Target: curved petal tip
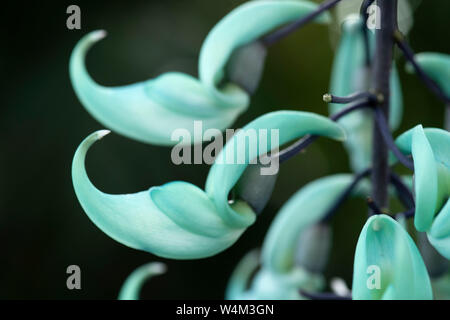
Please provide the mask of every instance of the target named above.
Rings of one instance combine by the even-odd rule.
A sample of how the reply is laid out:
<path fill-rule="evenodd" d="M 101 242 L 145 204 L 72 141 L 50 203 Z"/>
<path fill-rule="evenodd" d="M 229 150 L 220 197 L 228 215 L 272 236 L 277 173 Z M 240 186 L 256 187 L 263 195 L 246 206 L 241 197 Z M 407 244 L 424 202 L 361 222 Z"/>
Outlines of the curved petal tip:
<path fill-rule="evenodd" d="M 106 136 L 107 135 L 111 133 L 111 131 L 106 129 L 102 130 L 100 130 L 95 132 L 94 134 L 96 134 L 97 140 L 99 140 Z"/>
<path fill-rule="evenodd" d="M 90 41 L 95 42 L 96 42 L 106 37 L 108 34 L 106 30 L 100 29 L 102 30 L 96 30 L 89 33 L 86 36 Z"/>

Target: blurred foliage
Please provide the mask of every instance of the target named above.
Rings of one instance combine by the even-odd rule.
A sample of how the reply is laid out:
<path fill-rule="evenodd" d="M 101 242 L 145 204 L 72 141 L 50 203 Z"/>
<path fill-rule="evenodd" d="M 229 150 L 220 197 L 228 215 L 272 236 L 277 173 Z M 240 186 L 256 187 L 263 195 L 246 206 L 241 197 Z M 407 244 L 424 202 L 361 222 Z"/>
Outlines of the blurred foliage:
<path fill-rule="evenodd" d="M 106 29 L 110 35 L 92 50 L 88 57 L 88 69 L 96 80 L 105 85 L 121 85 L 145 80 L 169 69 L 196 74 L 198 52 L 204 38 L 218 20 L 243 1 L 233 0 L 148 1 L 77 1 L 82 13 L 82 30 L 70 31 L 66 27 L 68 1 L 16 3 L 8 10 L 3 10 L 1 34 L 3 40 L 0 63 L 2 95 L 0 122 L 0 239 L 3 247 L 0 262 L 0 298 L 43 299 L 115 299 L 126 276 L 138 266 L 150 261 L 164 261 L 169 266 L 166 274 L 151 280 L 144 288 L 143 298 L 153 299 L 172 298 L 223 298 L 226 283 L 235 265 L 246 252 L 260 245 L 272 218 L 283 203 L 305 183 L 321 176 L 339 172 L 349 172 L 347 155 L 339 143 L 323 139 L 283 165 L 272 200 L 258 220 L 232 248 L 212 258 L 193 261 L 166 260 L 122 246 L 97 229 L 82 211 L 72 188 L 70 170 L 73 153 L 82 139 L 102 126 L 87 113 L 75 96 L 68 78 L 68 62 L 71 50 L 83 34 L 96 29 Z M 311 24 L 270 49 L 262 84 L 255 95 L 248 111 L 240 117 L 234 127 L 238 128 L 261 114 L 280 109 L 305 110 L 327 115 L 327 107 L 320 97 L 327 91 L 333 55 L 330 37 L 337 30 Z M 91 150 L 87 163 L 89 174 L 99 188 L 109 193 L 129 193 L 178 179 L 187 181 L 203 186 L 208 169 L 208 165 L 176 166 L 170 163 L 170 149 L 142 144 L 117 135 L 113 135 Z M 367 210 L 363 201 L 348 201 L 334 220 L 334 239 L 332 253 L 326 275 L 343 277 L 350 285 L 356 240 L 366 218 Z M 418 52 L 425 51 L 450 52 L 450 44 L 446 39 L 450 2 L 445 0 L 423 1 L 415 10 L 414 25 L 409 35 L 412 47 Z M 400 58 L 400 72 L 405 102 L 405 116 L 399 133 L 421 122 L 425 126 L 442 126 L 443 106 L 417 79 L 403 71 L 404 60 Z M 82 272 L 82 290 L 69 291 L 66 287 L 66 267 L 72 264 L 80 265 Z"/>

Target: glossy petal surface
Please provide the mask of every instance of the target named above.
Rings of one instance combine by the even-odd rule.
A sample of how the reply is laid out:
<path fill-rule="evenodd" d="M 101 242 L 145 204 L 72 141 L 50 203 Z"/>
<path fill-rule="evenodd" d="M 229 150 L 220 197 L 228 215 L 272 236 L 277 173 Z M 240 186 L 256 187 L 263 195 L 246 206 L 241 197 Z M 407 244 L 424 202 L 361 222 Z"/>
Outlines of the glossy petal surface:
<path fill-rule="evenodd" d="M 414 242 L 402 226 L 393 219 L 385 215 L 376 215 L 368 219 L 359 237 L 355 253 L 352 294 L 353 299 L 360 300 L 427 299 L 432 299 L 432 293 L 430 281 L 424 262 Z M 380 285 L 372 282 L 374 276 L 378 278 Z"/>
<path fill-rule="evenodd" d="M 415 222 L 416 229 L 420 231 L 428 231 L 433 228 L 434 241 L 436 244 L 438 239 L 444 239 L 450 227 L 448 220 L 449 211 L 448 199 L 450 195 L 450 132 L 441 129 L 431 128 L 424 129 L 419 125 L 403 134 L 397 138 L 396 143 L 402 152 L 406 154 L 412 154 L 415 170 L 414 175 L 414 189 L 416 205 Z"/>

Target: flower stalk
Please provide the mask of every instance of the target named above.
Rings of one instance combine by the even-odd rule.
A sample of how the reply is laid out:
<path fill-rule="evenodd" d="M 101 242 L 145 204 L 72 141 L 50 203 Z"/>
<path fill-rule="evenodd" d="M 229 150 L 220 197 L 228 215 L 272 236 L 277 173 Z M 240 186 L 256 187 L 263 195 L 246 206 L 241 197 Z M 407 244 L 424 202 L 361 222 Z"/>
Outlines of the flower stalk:
<path fill-rule="evenodd" d="M 380 20 L 380 29 L 376 29 L 376 34 L 375 53 L 373 59 L 373 89 L 379 94 L 383 95 L 384 99 L 378 106 L 383 113 L 387 121 L 389 121 L 390 87 L 390 73 L 392 65 L 394 43 L 393 38 L 394 31 L 397 29 L 397 0 L 378 0 L 377 4 L 379 8 Z M 388 161 L 388 147 L 383 138 L 383 135 L 374 118 L 374 124 L 372 158 L 372 199 L 383 208 L 388 207 L 388 190 L 390 171 Z"/>

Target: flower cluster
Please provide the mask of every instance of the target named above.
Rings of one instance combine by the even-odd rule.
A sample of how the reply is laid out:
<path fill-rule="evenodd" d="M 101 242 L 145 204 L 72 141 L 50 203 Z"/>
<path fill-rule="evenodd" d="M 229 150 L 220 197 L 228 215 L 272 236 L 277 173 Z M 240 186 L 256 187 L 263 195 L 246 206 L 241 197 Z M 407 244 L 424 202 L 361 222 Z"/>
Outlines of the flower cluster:
<path fill-rule="evenodd" d="M 127 246 L 170 259 L 196 259 L 213 256 L 235 244 L 244 231 L 254 223 L 270 197 L 274 181 L 258 173 L 249 175 L 253 159 L 262 156 L 277 158 L 281 163 L 298 153 L 320 136 L 342 141 L 348 152 L 353 173 L 331 175 L 312 182 L 302 188 L 282 207 L 269 228 L 261 250 L 248 253 L 233 271 L 226 294 L 228 299 L 419 299 L 450 298 L 450 274 L 446 260 L 450 258 L 450 133 L 442 129 L 417 126 L 394 138 L 391 134 L 401 123 L 403 108 L 402 89 L 395 64 L 387 71 L 389 82 L 388 118 L 379 106 L 386 102 L 383 95 L 373 89 L 375 49 L 378 44 L 373 33 L 366 29 L 364 9 L 374 1 L 364 1 L 360 14 L 348 15 L 341 23 L 341 37 L 332 69 L 330 91 L 323 99 L 329 103 L 330 118 L 302 111 L 277 111 L 263 115 L 250 122 L 227 142 L 210 169 L 204 189 L 183 181 L 175 181 L 134 194 L 110 195 L 99 190 L 90 182 L 85 169 L 85 156 L 92 145 L 111 131 L 105 130 L 94 132 L 83 141 L 75 152 L 72 167 L 73 184 L 78 199 L 89 218 L 110 237 Z M 340 1 L 330 0 L 319 5 L 303 0 L 261 0 L 246 2 L 224 17 L 209 33 L 202 46 L 199 59 L 199 78 L 176 72 L 167 73 L 147 81 L 122 87 L 104 87 L 94 82 L 86 71 L 84 59 L 88 49 L 105 35 L 104 31 L 91 32 L 82 38 L 73 50 L 70 62 L 70 74 L 73 87 L 84 107 L 107 128 L 132 139 L 162 146 L 174 145 L 171 135 L 174 130 L 181 128 L 193 133 L 194 121 L 202 121 L 204 128 L 224 130 L 246 109 L 262 75 L 265 56 L 270 45 L 310 21 L 326 24 L 332 20 L 327 10 Z M 372 187 L 369 175 L 376 173 L 372 168 L 375 126 L 381 133 L 385 144 L 390 150 L 390 195 L 399 198 L 406 207 L 404 212 L 395 215 L 372 199 L 368 200 L 371 213 L 362 229 L 355 251 L 352 289 L 323 293 L 326 282 L 323 274 L 333 242 L 330 220 L 347 197 L 367 197 Z M 450 93 L 450 56 L 436 53 L 413 54 L 399 30 L 392 36 L 408 60 L 407 70 L 418 74 L 431 89 L 448 104 Z M 138 269 L 126 280 L 119 299 L 137 299 L 142 281 L 165 270 L 161 264 L 149 264 Z M 279 130 L 279 141 L 270 141 L 267 148 L 251 148 L 246 143 L 246 130 Z M 414 224 L 421 243 L 419 251 L 405 221 L 414 217 Z M 401 177 L 394 173 L 393 166 L 398 162 L 413 170 L 413 174 Z M 230 150 L 246 159 L 243 163 L 230 162 L 227 155 Z M 293 140 L 298 140 L 292 146 L 278 152 L 270 152 Z M 256 145 L 261 146 L 262 138 L 258 136 Z"/>

